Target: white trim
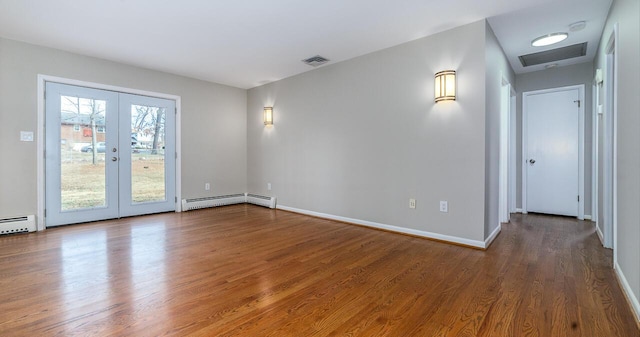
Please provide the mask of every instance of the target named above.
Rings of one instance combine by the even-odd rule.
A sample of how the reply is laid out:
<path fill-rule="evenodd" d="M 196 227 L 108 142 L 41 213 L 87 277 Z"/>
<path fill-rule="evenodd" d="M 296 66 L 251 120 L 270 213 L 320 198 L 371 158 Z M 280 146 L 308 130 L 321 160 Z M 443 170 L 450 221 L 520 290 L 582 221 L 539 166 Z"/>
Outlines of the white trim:
<path fill-rule="evenodd" d="M 175 147 L 176 153 L 175 166 L 176 164 L 175 171 L 176 176 L 175 179 L 176 206 L 175 208 L 176 212 L 182 212 L 182 188 L 181 190 L 182 183 L 181 176 L 182 178 L 181 161 L 181 119 L 181 97 L 176 95 L 175 103 L 176 107 L 175 126 Z"/>
<path fill-rule="evenodd" d="M 592 183 L 591 192 L 592 196 L 591 205 L 591 212 L 593 217 L 593 221 L 596 222 L 596 227 L 598 227 L 598 216 L 599 212 L 598 203 L 598 184 L 599 172 L 598 168 L 599 158 L 598 150 L 599 142 L 599 116 L 598 112 L 600 89 L 599 90 L 600 85 L 594 77 L 594 84 L 592 87 L 592 161 L 591 165 L 592 169 Z"/>
<path fill-rule="evenodd" d="M 484 246 L 483 248 L 485 248 L 489 247 L 501 231 L 501 228 L 502 224 L 498 224 L 498 225 L 490 235 L 485 239 Z"/>
<path fill-rule="evenodd" d="M 618 91 L 619 85 L 618 81 L 619 75 L 618 76 L 619 69 L 618 54 L 618 43 L 619 39 L 618 35 L 619 27 L 617 21 L 614 25 L 612 33 L 613 41 L 609 41 L 609 43 L 613 43 L 614 71 L 613 78 L 614 76 L 613 105 L 613 114 L 612 118 L 613 124 L 613 152 L 612 157 L 613 163 L 613 167 L 612 171 L 613 175 L 612 190 L 613 206 L 612 213 L 613 219 L 612 223 L 613 231 L 613 237 L 612 244 L 614 259 L 614 263 L 618 265 L 617 242 L 617 183 L 617 133 L 618 135 L 617 127 L 618 105 Z M 635 306 L 637 317 L 640 317 L 640 312 L 637 298 L 634 297 L 636 308 Z"/>
<path fill-rule="evenodd" d="M 511 87 L 507 79 L 501 76 L 500 97 L 499 128 L 499 189 L 498 193 L 499 201 L 498 209 L 499 213 L 499 223 L 505 223 L 509 222 L 509 164 L 509 118 L 510 116 L 509 111 Z"/>
<path fill-rule="evenodd" d="M 522 109 L 522 135 L 523 133 L 522 144 L 522 206 L 523 214 L 527 214 L 527 200 L 526 196 L 527 188 L 527 163 L 528 153 L 527 112 L 527 100 L 528 96 L 548 93 L 562 91 L 573 90 L 577 89 L 580 101 L 584 103 L 585 91 L 585 87 L 582 83 L 581 85 L 576 85 L 539 90 L 524 92 L 522 94 L 523 98 Z M 579 111 L 578 160 L 579 164 L 578 181 L 578 193 L 579 197 L 577 218 L 584 221 L 584 132 L 585 104 L 581 104 L 578 110 Z"/>
<path fill-rule="evenodd" d="M 485 249 L 497 235 L 501 231 L 501 226 L 498 226 L 487 240 L 483 241 L 472 240 L 453 236 L 412 229 L 362 220 L 323 213 L 312 211 L 281 205 L 277 205 L 275 209 L 279 209 L 312 216 L 322 218 L 360 225 L 389 231 L 422 237 L 479 248 Z"/>
<path fill-rule="evenodd" d="M 595 224 L 596 232 L 600 241 L 604 248 L 604 237 L 602 232 L 600 228 L 596 225 Z"/>
<path fill-rule="evenodd" d="M 45 229 L 45 172 L 44 147 L 45 141 L 44 137 L 45 127 L 45 82 L 52 82 L 98 89 L 114 91 L 124 93 L 168 99 L 176 101 L 176 120 L 175 124 L 176 130 L 176 175 L 175 179 L 176 187 L 176 197 L 175 208 L 177 213 L 181 211 L 181 180 L 181 97 L 177 95 L 168 94 L 104 84 L 47 75 L 37 74 L 37 131 L 36 129 L 37 138 L 37 230 L 41 231 Z"/>
<path fill-rule="evenodd" d="M 617 262 L 614 265 L 614 269 L 615 271 L 622 289 L 627 297 L 633 313 L 634 313 L 637 322 L 640 322 L 640 303 L 634 293 L 626 278 Z"/>
<path fill-rule="evenodd" d="M 585 97 L 585 88 L 584 84 L 579 85 L 579 98 L 582 103 L 579 107 L 579 138 L 578 142 L 579 146 L 579 171 L 578 175 L 579 183 L 578 187 L 579 191 L 578 214 L 577 218 L 580 220 L 584 220 L 585 196 L 585 188 L 584 183 L 585 167 L 584 163 L 585 159 L 585 104 L 586 106 Z"/>
<path fill-rule="evenodd" d="M 613 252 L 614 263 L 617 263 L 617 251 L 616 247 L 617 237 L 617 121 L 618 57 L 617 45 L 618 37 L 618 24 L 615 23 L 611 34 L 604 50 L 605 54 L 604 97 L 603 139 L 603 154 L 602 158 L 603 166 L 603 190 L 602 194 L 603 206 L 602 212 L 604 221 L 602 225 L 604 237 L 605 247 L 612 248 Z M 606 201 L 611 200 L 611 203 Z"/>
<path fill-rule="evenodd" d="M 44 215 L 45 213 L 45 155 L 44 151 L 45 147 L 45 117 L 44 113 L 45 95 L 45 75 L 37 75 L 37 124 L 36 128 L 37 140 L 36 144 L 37 152 L 36 170 L 37 174 L 36 180 L 37 186 L 37 212 L 36 217 L 37 223 L 36 225 L 39 232 L 45 229 Z"/>
<path fill-rule="evenodd" d="M 509 200 L 510 206 L 509 212 L 513 213 L 517 211 L 516 200 L 517 196 L 517 170 L 516 172 L 517 164 L 517 121 L 516 114 L 517 110 L 516 97 L 516 92 L 511 85 L 511 93 L 509 111 L 510 115 L 509 120 Z"/>
<path fill-rule="evenodd" d="M 516 213 L 520 213 L 527 214 L 522 212 L 524 211 L 520 208 L 516 208 Z"/>
<path fill-rule="evenodd" d="M 590 215 L 584 215 L 584 220 L 592 221 L 590 220 L 592 220 L 592 216 Z"/>

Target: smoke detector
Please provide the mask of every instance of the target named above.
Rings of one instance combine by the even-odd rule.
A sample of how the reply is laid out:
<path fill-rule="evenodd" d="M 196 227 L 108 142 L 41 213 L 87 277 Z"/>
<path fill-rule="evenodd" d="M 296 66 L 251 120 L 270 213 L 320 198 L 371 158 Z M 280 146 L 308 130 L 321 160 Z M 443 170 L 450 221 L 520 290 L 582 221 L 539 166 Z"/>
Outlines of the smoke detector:
<path fill-rule="evenodd" d="M 572 32 L 576 32 L 582 30 L 586 27 L 586 21 L 577 21 L 579 22 L 575 22 L 569 25 L 569 30 Z"/>

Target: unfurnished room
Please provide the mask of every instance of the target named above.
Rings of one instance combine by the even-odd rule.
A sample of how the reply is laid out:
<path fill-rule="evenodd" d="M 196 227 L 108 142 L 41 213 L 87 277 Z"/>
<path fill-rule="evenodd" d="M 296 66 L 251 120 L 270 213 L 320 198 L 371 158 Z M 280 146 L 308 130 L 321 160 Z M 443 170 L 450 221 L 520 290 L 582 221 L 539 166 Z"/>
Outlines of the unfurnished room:
<path fill-rule="evenodd" d="M 0 0 L 0 336 L 561 336 L 640 337 L 640 1 L 634 0 L 386 1 L 130 0 Z"/>

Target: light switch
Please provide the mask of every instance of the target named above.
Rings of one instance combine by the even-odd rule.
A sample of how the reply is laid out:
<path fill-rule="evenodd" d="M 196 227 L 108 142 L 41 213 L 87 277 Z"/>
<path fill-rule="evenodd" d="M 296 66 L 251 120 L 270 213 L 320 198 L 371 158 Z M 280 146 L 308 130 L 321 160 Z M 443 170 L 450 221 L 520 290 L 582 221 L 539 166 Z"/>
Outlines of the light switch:
<path fill-rule="evenodd" d="M 34 133 L 30 131 L 20 131 L 20 141 L 29 142 L 35 141 L 34 140 Z"/>

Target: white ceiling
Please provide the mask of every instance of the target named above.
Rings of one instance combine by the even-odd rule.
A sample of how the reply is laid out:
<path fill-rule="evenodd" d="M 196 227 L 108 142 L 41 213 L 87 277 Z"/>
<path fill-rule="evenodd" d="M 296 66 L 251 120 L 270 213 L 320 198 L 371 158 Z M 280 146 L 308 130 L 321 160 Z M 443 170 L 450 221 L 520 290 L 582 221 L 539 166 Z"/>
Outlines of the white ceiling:
<path fill-rule="evenodd" d="M 547 64 L 525 67 L 519 61 L 518 56 L 588 42 L 586 56 L 556 62 L 558 67 L 590 61 L 594 59 L 609 9 L 612 2 L 611 0 L 571 0 L 569 1 L 556 1 L 553 6 L 543 5 L 534 7 L 489 18 L 488 20 L 507 56 L 514 71 L 520 73 L 543 70 Z M 537 37 L 556 32 L 564 32 L 569 33 L 569 37 L 560 43 L 545 47 L 531 47 L 531 41 Z M 582 30 L 575 32 L 570 32 L 569 25 L 581 21 L 586 21 L 586 27 Z"/>
<path fill-rule="evenodd" d="M 322 1 L 298 0 L 91 0 L 0 0 L 0 37 L 61 49 L 68 51 L 242 88 L 249 88 L 314 69 L 300 60 L 319 54 L 331 60 L 330 64 L 396 45 L 488 17 L 516 72 L 524 72 L 517 59 L 517 55 L 534 51 L 529 45 L 532 38 L 548 33 L 567 30 L 570 22 L 587 20 L 587 29 L 572 36 L 561 45 L 572 44 L 579 40 L 588 40 L 591 60 L 599 37 L 611 0 L 438 0 L 326 0 Z"/>

